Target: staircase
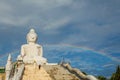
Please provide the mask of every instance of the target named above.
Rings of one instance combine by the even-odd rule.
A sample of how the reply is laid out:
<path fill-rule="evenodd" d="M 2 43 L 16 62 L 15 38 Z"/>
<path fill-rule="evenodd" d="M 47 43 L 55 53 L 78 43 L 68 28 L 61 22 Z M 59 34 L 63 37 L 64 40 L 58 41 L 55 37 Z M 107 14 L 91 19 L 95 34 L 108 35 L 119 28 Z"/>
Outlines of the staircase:
<path fill-rule="evenodd" d="M 23 75 L 22 80 L 52 80 L 48 73 L 47 73 L 43 67 L 40 67 L 40 70 L 38 66 L 30 65 L 25 65 L 25 69 Z"/>

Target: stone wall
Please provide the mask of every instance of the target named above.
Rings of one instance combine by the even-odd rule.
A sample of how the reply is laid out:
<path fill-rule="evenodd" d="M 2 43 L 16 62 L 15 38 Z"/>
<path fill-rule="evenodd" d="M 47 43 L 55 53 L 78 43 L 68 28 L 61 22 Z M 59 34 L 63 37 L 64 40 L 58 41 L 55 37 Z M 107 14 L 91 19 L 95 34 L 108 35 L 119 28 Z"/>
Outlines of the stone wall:
<path fill-rule="evenodd" d="M 72 73 L 79 77 L 80 79 L 85 80 L 98 80 L 98 79 L 91 75 L 87 75 L 83 74 L 80 70 L 76 68 L 72 68 L 70 64 L 68 63 L 64 63 L 60 64 L 60 65 L 65 68 Z"/>

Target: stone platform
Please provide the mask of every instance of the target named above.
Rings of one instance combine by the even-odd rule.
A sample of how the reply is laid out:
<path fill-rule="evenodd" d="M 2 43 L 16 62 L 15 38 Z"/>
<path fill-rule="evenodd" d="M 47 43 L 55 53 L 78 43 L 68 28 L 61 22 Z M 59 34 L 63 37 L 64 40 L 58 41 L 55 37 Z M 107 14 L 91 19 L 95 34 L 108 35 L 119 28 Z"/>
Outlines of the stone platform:
<path fill-rule="evenodd" d="M 52 79 L 53 80 L 82 80 L 80 79 L 76 76 L 76 75 L 71 73 L 66 69 L 59 65 L 45 65 L 43 66 L 47 73 L 49 74 Z"/>
<path fill-rule="evenodd" d="M 22 79 L 20 80 L 82 80 L 80 79 L 75 75 L 71 73 L 66 69 L 59 65 L 45 65 L 40 67 L 40 70 L 38 66 L 36 67 L 33 65 L 25 65 L 25 69 L 23 73 Z"/>
<path fill-rule="evenodd" d="M 33 65 L 25 65 L 25 69 L 23 75 L 22 80 L 52 80 L 48 73 L 47 73 L 43 67 L 39 67 L 41 68 L 39 70 L 38 66 L 36 67 Z"/>

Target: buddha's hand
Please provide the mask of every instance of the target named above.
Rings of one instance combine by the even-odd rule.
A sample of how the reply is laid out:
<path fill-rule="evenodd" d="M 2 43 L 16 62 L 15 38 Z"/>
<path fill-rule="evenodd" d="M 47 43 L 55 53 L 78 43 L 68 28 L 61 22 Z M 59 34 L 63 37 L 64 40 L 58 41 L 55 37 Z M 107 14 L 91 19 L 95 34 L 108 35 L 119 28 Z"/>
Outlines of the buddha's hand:
<path fill-rule="evenodd" d="M 26 56 L 25 55 L 21 55 L 22 59 Z"/>

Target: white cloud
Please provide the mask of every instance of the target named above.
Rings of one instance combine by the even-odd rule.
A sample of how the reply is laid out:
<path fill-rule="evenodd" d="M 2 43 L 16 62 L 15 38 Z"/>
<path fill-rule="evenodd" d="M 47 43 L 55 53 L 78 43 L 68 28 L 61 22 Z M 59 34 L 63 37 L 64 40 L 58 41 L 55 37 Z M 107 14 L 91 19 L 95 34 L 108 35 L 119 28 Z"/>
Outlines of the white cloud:
<path fill-rule="evenodd" d="M 7 24 L 15 26 L 27 24 L 25 23 L 28 23 L 30 17 L 25 17 L 17 18 L 11 17 L 13 18 L 9 17 L 1 17 L 0 22 L 3 24 Z"/>
<path fill-rule="evenodd" d="M 10 14 L 7 12 L 9 12 L 13 11 L 12 6 L 9 4 L 1 1 L 0 4 L 0 16 L 7 14 Z"/>
<path fill-rule="evenodd" d="M 5 29 L 9 27 L 10 26 L 16 26 L 16 27 L 20 26 L 24 28 L 31 26 L 37 26 L 36 28 L 45 35 L 47 35 L 51 34 L 51 37 L 54 37 L 55 40 L 57 38 L 53 36 L 59 34 L 60 42 L 58 39 L 58 43 L 66 43 L 75 44 L 77 43 L 89 46 L 95 47 L 97 46 L 98 47 L 106 43 L 107 38 L 113 35 L 113 36 L 119 33 L 120 28 L 119 27 L 120 23 L 119 22 L 119 7 L 117 8 L 114 2 L 112 2 L 108 3 L 107 1 L 96 1 L 76 0 L 18 0 L 20 1 L 13 0 L 7 1 L 9 0 L 3 0 L 5 1 L 0 1 L 0 24 L 7 24 L 6 28 Z M 63 34 L 62 30 L 60 31 L 59 29 L 63 28 L 64 30 L 64 26 L 65 28 L 67 27 L 69 31 L 70 29 L 71 31 L 71 33 L 66 33 L 67 31 Z M 73 24 L 69 26 L 66 26 L 68 24 Z M 0 28 L 1 31 L 3 29 L 1 28 Z"/>
<path fill-rule="evenodd" d="M 70 23 L 71 19 L 68 17 L 64 17 L 66 18 L 57 19 L 59 20 L 54 20 L 50 22 L 46 25 L 43 27 L 43 33 L 45 30 L 45 34 L 55 34 L 59 32 L 59 30 L 58 32 L 59 28 L 63 27 L 67 24 Z"/>
<path fill-rule="evenodd" d="M 30 0 L 25 0 L 19 1 L 11 0 L 13 1 L 8 2 L 10 1 L 5 1 L 0 3 L 0 23 L 4 24 L 8 24 L 16 26 L 31 25 L 41 25 L 45 26 L 49 25 L 53 25 L 53 23 L 57 25 L 59 24 L 58 21 L 62 20 L 60 19 L 65 17 L 64 16 L 60 16 L 58 17 L 58 16 L 57 12 L 55 12 L 57 9 L 61 9 L 57 7 L 67 6 L 71 4 L 73 0 L 50 0 L 52 1 L 46 0 L 34 0 L 36 1 Z M 49 14 L 51 15 L 51 14 L 55 15 L 51 17 L 53 22 L 49 22 L 51 23 L 47 22 L 50 21 Z M 65 19 L 63 22 L 64 24 Z M 59 27 L 61 25 L 60 23 Z M 54 18 L 57 17 L 59 18 Z M 52 10 L 53 12 L 51 12 Z M 42 19 L 44 20 L 41 20 Z M 58 23 L 55 23 L 56 22 Z"/>
<path fill-rule="evenodd" d="M 32 5 L 46 9 L 54 8 L 57 7 L 71 4 L 73 1 L 74 0 L 33 0 L 35 1 L 31 0 L 22 0 L 22 2 L 27 4 Z"/>

